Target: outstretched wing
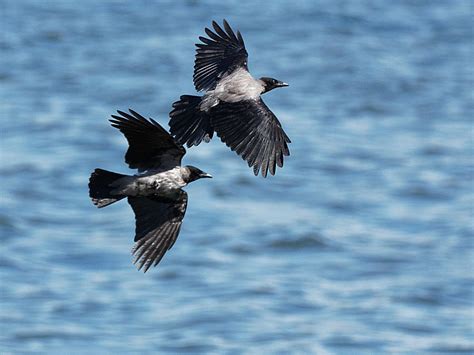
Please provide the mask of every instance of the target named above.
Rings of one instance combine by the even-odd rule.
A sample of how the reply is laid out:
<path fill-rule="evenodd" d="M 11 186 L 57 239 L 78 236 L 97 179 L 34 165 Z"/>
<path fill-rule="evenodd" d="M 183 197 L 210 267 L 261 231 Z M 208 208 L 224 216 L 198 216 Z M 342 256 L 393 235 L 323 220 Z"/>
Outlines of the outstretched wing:
<path fill-rule="evenodd" d="M 125 136 L 129 144 L 129 147 L 125 156 L 125 160 L 131 169 L 137 169 L 141 172 L 153 168 L 164 168 L 177 166 L 181 165 L 181 160 L 185 153 L 185 149 L 181 146 L 177 144 L 169 133 L 155 121 L 151 118 L 148 120 L 129 108 L 130 114 L 121 111 L 117 111 L 120 116 L 116 115 L 112 115 L 113 119 L 110 120 L 112 126 L 120 130 Z"/>
<path fill-rule="evenodd" d="M 287 143 L 292 143 L 283 130 L 280 123 L 276 117 L 264 103 L 261 98 L 254 100 L 247 100 L 233 103 L 221 102 L 211 110 L 211 123 L 217 134 L 226 145 L 248 162 L 249 167 L 253 167 L 255 175 L 258 175 L 260 169 L 263 177 L 266 177 L 268 170 L 274 176 L 276 169 L 276 165 L 283 167 L 283 156 L 289 156 L 289 151 Z"/>
<path fill-rule="evenodd" d="M 134 211 L 136 220 L 136 228 L 135 245 L 132 251 L 135 258 L 134 263 L 138 265 L 138 270 L 143 269 L 145 273 L 152 265 L 155 266 L 160 262 L 166 252 L 172 247 L 176 240 L 186 211 L 188 197 L 186 192 L 181 190 L 178 197 L 174 200 L 170 200 L 152 196 L 146 197 L 128 197 L 128 201 Z"/>
<path fill-rule="evenodd" d="M 245 48 L 243 39 L 239 31 L 235 34 L 226 20 L 223 20 L 224 30 L 214 21 L 212 23 L 215 32 L 205 27 L 205 31 L 209 38 L 203 37 L 198 37 L 203 43 L 196 44 L 196 53 L 193 78 L 195 87 L 197 91 L 214 89 L 219 80 L 239 68 L 244 68 L 248 71 L 247 62 L 248 54 Z"/>

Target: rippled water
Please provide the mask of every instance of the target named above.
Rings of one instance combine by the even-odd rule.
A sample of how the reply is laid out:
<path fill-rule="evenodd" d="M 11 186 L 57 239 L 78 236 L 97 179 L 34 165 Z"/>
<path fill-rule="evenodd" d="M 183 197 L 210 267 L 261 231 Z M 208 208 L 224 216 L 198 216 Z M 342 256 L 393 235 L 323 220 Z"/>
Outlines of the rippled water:
<path fill-rule="evenodd" d="M 473 66 L 472 1 L 279 1 L 271 2 L 211 1 L 3 1 L 1 5 L 0 58 L 1 168 L 0 353 L 28 353 L 301 353 L 474 352 L 473 226 Z M 243 162 L 218 141 L 189 150 L 184 160 L 215 175 L 213 180 L 199 181 L 186 188 L 191 198 L 180 238 L 158 267 L 145 274 L 135 271 L 130 256 L 134 227 L 133 213 L 125 202 L 97 211 L 87 197 L 87 179 L 95 166 L 127 173 L 123 160 L 126 142 L 106 121 L 115 110 L 132 108 L 165 124 L 171 103 L 182 93 L 192 93 L 193 45 L 211 20 L 225 18 L 243 33 L 250 56 L 249 65 L 254 76 L 272 76 L 290 83 L 290 87 L 270 92 L 264 98 L 282 122 L 293 143 L 284 168 L 268 179 L 256 178 Z"/>

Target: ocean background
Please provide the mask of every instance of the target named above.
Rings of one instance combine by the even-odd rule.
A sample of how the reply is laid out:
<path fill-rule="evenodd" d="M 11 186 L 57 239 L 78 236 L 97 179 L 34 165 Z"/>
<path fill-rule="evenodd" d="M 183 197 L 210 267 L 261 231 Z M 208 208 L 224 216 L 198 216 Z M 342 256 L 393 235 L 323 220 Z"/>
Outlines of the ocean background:
<path fill-rule="evenodd" d="M 309 354 L 474 353 L 474 184 L 473 1 L 236 1 L 74 1 L 0 0 L 0 115 L 1 119 L 0 210 L 0 354 Z M 255 177 L 244 161 L 218 140 L 189 149 L 183 163 L 198 166 L 215 177 L 188 185 L 189 205 L 178 241 L 157 267 L 143 275 L 131 263 L 134 228 L 133 212 L 125 201 L 98 211 L 88 199 L 88 177 L 95 167 L 131 174 L 122 160 L 127 146 L 124 137 L 106 121 L 117 110 L 133 109 L 167 126 L 171 104 L 182 94 L 196 94 L 192 82 L 195 43 L 212 21 L 225 19 L 242 32 L 249 55 L 249 69 L 255 77 L 272 76 L 291 85 L 264 95 L 264 100 L 280 120 L 291 140 L 291 155 L 273 178 Z"/>

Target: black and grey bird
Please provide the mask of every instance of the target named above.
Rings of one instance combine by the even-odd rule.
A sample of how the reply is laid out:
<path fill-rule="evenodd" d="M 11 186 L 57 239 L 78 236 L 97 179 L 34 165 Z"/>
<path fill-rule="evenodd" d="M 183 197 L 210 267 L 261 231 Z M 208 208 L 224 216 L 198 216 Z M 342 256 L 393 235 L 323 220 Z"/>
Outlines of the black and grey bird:
<path fill-rule="evenodd" d="M 120 174 L 96 168 L 89 179 L 89 194 L 94 204 L 100 208 L 107 206 L 126 197 L 134 212 L 136 221 L 135 242 L 133 253 L 139 269 L 143 268 L 145 273 L 152 265 L 156 266 L 176 241 L 186 211 L 188 196 L 182 188 L 191 182 L 203 178 L 212 178 L 210 175 L 193 166 L 181 166 L 181 161 L 186 151 L 181 145 L 177 144 L 167 131 L 151 118 L 149 120 L 130 109 L 130 114 L 118 110 L 119 115 L 112 115 L 111 124 L 124 134 L 129 144 L 125 157 L 125 161 L 131 169 L 138 169 L 138 174 L 133 176 Z"/>
<path fill-rule="evenodd" d="M 215 132 L 224 143 L 244 159 L 258 176 L 259 170 L 265 178 L 268 171 L 274 176 L 277 165 L 283 167 L 283 157 L 289 155 L 288 145 L 290 141 L 277 118 L 262 100 L 261 95 L 275 88 L 289 86 L 285 83 L 269 77 L 254 79 L 248 71 L 247 60 L 248 56 L 241 33 L 233 31 L 225 19 L 221 28 L 214 20 L 212 24 L 215 32 L 205 27 L 207 37 L 199 37 L 202 43 L 197 44 L 193 78 L 196 91 L 205 91 L 204 97 L 184 95 L 173 105 L 173 109 L 170 113 L 170 131 L 178 143 L 191 147 L 199 145 L 202 140 L 209 142 Z"/>

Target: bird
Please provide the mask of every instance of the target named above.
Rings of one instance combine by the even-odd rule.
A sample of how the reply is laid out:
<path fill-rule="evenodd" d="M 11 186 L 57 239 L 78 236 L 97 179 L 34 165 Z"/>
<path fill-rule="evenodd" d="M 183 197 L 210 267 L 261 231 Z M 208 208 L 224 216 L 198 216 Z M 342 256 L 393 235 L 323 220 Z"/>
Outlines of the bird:
<path fill-rule="evenodd" d="M 211 178 L 211 175 L 193 166 L 181 166 L 181 161 L 186 152 L 185 148 L 178 144 L 169 133 L 152 118 L 148 120 L 133 110 L 129 109 L 129 113 L 118 111 L 118 115 L 112 115 L 111 125 L 120 130 L 128 141 L 129 147 L 125 155 L 125 161 L 131 169 L 138 169 L 138 175 L 125 175 L 97 168 L 92 173 L 89 180 L 89 195 L 95 207 L 102 208 L 114 203 L 126 197 L 135 215 L 135 244 L 132 250 L 134 257 L 134 263 L 145 272 L 153 265 L 158 265 L 164 255 L 173 245 L 177 239 L 187 206 L 188 195 L 182 188 L 191 182 L 204 178 Z"/>
<path fill-rule="evenodd" d="M 283 167 L 283 157 L 290 154 L 288 146 L 291 142 L 278 119 L 263 101 L 261 95 L 277 88 L 289 86 L 285 82 L 269 77 L 253 78 L 248 70 L 248 54 L 240 31 L 234 32 L 225 18 L 222 27 L 213 20 L 212 25 L 214 32 L 206 27 L 205 31 L 208 37 L 199 36 L 201 43 L 197 43 L 193 80 L 196 91 L 205 91 L 204 96 L 182 95 L 179 100 L 173 103 L 169 122 L 170 132 L 178 143 L 190 147 L 199 145 L 202 141 L 209 142 L 215 132 L 222 142 L 244 159 L 257 177 L 260 170 L 262 177 L 267 177 L 268 170 L 273 176 L 276 171 L 276 166 Z"/>

